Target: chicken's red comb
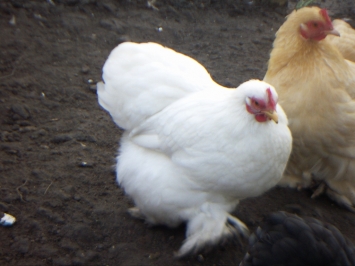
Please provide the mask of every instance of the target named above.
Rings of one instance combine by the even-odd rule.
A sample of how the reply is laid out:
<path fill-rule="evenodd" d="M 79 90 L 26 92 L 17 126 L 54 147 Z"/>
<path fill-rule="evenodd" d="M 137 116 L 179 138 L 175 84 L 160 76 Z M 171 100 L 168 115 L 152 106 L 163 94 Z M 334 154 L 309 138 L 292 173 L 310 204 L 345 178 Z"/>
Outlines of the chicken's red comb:
<path fill-rule="evenodd" d="M 272 93 L 270 88 L 267 89 L 268 99 L 268 107 L 272 109 L 273 110 L 277 109 L 276 108 L 276 104 L 272 96 Z"/>
<path fill-rule="evenodd" d="M 327 24 L 332 24 L 331 20 L 326 9 L 324 8 L 325 9 L 321 9 L 320 12 L 321 15 L 325 20 Z"/>

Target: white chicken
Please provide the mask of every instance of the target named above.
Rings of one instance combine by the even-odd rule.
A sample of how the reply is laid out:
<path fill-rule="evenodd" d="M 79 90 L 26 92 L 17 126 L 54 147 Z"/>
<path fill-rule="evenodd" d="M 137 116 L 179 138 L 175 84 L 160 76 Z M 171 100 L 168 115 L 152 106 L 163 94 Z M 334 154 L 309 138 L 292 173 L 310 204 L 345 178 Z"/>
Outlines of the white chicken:
<path fill-rule="evenodd" d="M 103 82 L 98 83 L 98 96 L 100 105 L 109 112 L 117 125 L 125 130 L 121 140 L 121 145 L 117 162 L 117 182 L 134 201 L 136 207 L 130 209 L 130 213 L 135 217 L 141 218 L 152 225 L 165 225 L 173 228 L 186 221 L 187 225 L 186 240 L 176 255 L 180 257 L 197 252 L 207 245 L 215 244 L 229 236 L 246 236 L 248 231 L 245 224 L 231 214 L 241 199 L 258 196 L 278 183 L 281 178 L 291 151 L 292 138 L 288 128 L 286 115 L 277 103 L 277 94 L 274 88 L 265 82 L 253 80 L 244 83 L 236 89 L 227 89 L 215 83 L 204 67 L 191 58 L 154 43 L 135 44 L 130 42 L 121 44 L 112 51 L 103 68 Z"/>

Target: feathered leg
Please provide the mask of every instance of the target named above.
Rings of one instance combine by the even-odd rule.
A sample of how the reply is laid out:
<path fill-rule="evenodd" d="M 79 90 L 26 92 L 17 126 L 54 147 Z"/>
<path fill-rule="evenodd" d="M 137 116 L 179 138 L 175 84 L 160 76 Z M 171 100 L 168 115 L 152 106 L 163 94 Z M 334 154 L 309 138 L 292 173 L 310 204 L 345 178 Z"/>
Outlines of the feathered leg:
<path fill-rule="evenodd" d="M 231 215 L 216 204 L 206 203 L 201 206 L 198 213 L 187 222 L 186 240 L 180 249 L 175 255 L 179 258 L 195 253 L 199 251 L 207 246 L 214 245 L 233 236 L 242 237 L 247 237 L 249 233 L 247 226 L 237 218 Z"/>

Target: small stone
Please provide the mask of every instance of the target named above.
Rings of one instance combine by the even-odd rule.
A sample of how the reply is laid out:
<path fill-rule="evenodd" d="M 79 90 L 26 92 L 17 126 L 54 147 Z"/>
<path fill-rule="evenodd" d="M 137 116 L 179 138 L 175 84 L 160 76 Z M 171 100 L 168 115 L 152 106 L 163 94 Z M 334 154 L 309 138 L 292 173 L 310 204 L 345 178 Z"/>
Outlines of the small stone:
<path fill-rule="evenodd" d="M 63 206 L 62 201 L 59 199 L 55 198 L 51 198 L 46 201 L 44 201 L 44 205 L 47 205 L 53 208 L 55 208 Z M 46 188 L 49 188 L 44 191 L 47 193 L 48 193 L 48 189 L 50 188 L 49 186 Z"/>
<path fill-rule="evenodd" d="M 37 131 L 33 132 L 30 136 L 31 139 L 36 139 L 43 136 L 47 135 L 47 131 L 44 129 L 40 129 Z"/>
<path fill-rule="evenodd" d="M 78 133 L 74 135 L 74 137 L 77 141 L 88 142 L 96 143 L 97 142 L 95 138 L 96 137 L 90 136 L 92 135 L 87 135 L 82 133 Z"/>
<path fill-rule="evenodd" d="M 83 67 L 82 65 L 81 71 L 84 75 L 85 74 L 89 73 L 90 69 L 89 66 L 85 65 Z"/>
<path fill-rule="evenodd" d="M 12 117 L 13 120 L 15 121 L 21 119 L 21 118 L 18 114 L 14 114 Z"/>
<path fill-rule="evenodd" d="M 8 210 L 9 209 L 7 204 L 3 202 L 0 202 L 0 213 L 2 211 L 3 212 L 7 212 Z M 0 216 L 1 218 L 1 214 Z"/>
<path fill-rule="evenodd" d="M 117 245 L 112 245 L 108 250 L 108 258 L 111 259 L 112 259 L 118 255 L 119 251 L 119 249 L 115 246 Z"/>
<path fill-rule="evenodd" d="M 55 248 L 51 246 L 45 245 L 43 245 L 40 249 L 36 250 L 35 253 L 38 257 L 45 259 L 50 257 L 58 253 L 58 249 Z"/>
<path fill-rule="evenodd" d="M 106 29 L 115 31 L 119 33 L 123 33 L 123 26 L 122 22 L 118 19 L 114 18 L 111 18 L 107 19 L 102 19 L 100 22 L 100 26 Z"/>
<path fill-rule="evenodd" d="M 98 244 L 96 247 L 97 250 L 102 250 L 106 247 L 102 244 Z"/>
<path fill-rule="evenodd" d="M 34 18 L 42 22 L 47 22 L 47 19 L 42 16 L 43 15 L 38 14 L 34 14 Z"/>
<path fill-rule="evenodd" d="M 17 124 L 16 124 L 12 126 L 12 130 L 15 131 L 19 130 L 20 128 L 21 127 Z"/>
<path fill-rule="evenodd" d="M 68 185 L 64 187 L 63 190 L 64 192 L 68 194 L 72 194 L 75 193 L 76 190 L 74 186 L 72 185 Z"/>
<path fill-rule="evenodd" d="M 39 169 L 33 169 L 31 172 L 31 176 L 32 174 L 34 178 L 35 176 L 35 180 L 41 182 L 43 182 L 45 180 L 49 180 L 51 176 L 51 175 L 44 171 Z"/>
<path fill-rule="evenodd" d="M 126 35 L 121 35 L 123 36 L 119 36 L 117 40 L 118 43 L 116 44 L 124 43 L 122 42 L 127 42 L 131 41 L 131 38 L 130 37 Z"/>
<path fill-rule="evenodd" d="M 72 264 L 71 260 L 67 257 L 59 257 L 61 258 L 57 258 L 53 259 L 53 263 L 54 265 L 63 266 L 72 265 Z"/>
<path fill-rule="evenodd" d="M 93 164 L 85 161 L 81 162 L 79 164 L 80 167 L 92 168 L 93 166 Z"/>
<path fill-rule="evenodd" d="M 0 146 L 0 150 L 3 151 L 7 152 L 8 151 L 13 149 L 13 146 L 12 145 L 2 144 Z"/>
<path fill-rule="evenodd" d="M 59 245 L 62 248 L 68 251 L 73 252 L 71 251 L 75 251 L 80 247 L 75 243 L 71 242 L 68 238 L 63 238 L 65 239 L 62 239 Z"/>
<path fill-rule="evenodd" d="M 15 240 L 15 243 L 10 247 L 13 249 L 19 252 L 24 254 L 28 252 L 30 247 L 30 243 L 28 239 L 22 238 Z"/>
<path fill-rule="evenodd" d="M 74 200 L 79 201 L 81 200 L 81 196 L 79 195 L 74 195 Z"/>
<path fill-rule="evenodd" d="M 61 224 L 65 222 L 65 220 L 59 215 L 55 213 L 54 213 L 50 210 L 43 207 L 39 207 L 37 210 L 37 214 L 41 215 L 53 221 Z"/>
<path fill-rule="evenodd" d="M 97 257 L 98 257 L 98 253 L 94 251 L 90 250 L 88 250 L 85 255 L 87 261 L 90 261 Z"/>
<path fill-rule="evenodd" d="M 89 85 L 89 90 L 95 93 L 96 95 L 97 89 L 97 85 L 95 84 L 91 84 L 93 85 Z"/>
<path fill-rule="evenodd" d="M 16 24 L 16 18 L 13 14 L 9 22 L 9 23 L 11 26 L 15 26 Z"/>
<path fill-rule="evenodd" d="M 58 197 L 58 199 L 65 201 L 66 201 L 72 198 L 71 197 L 69 194 L 62 190 L 59 190 L 55 192 L 56 197 Z"/>
<path fill-rule="evenodd" d="M 161 254 L 159 253 L 161 252 L 157 252 L 153 254 L 150 254 L 148 258 L 152 260 L 159 258 Z"/>
<path fill-rule="evenodd" d="M 284 207 L 288 210 L 287 211 L 297 214 L 301 214 L 302 210 L 302 207 L 300 205 L 296 204 L 289 204 Z"/>
<path fill-rule="evenodd" d="M 72 241 L 76 241 L 77 243 L 81 243 L 90 246 L 90 244 L 94 243 L 100 239 L 101 239 L 101 236 L 95 234 L 95 232 L 87 225 L 82 225 L 82 224 L 74 227 L 70 237 Z"/>
<path fill-rule="evenodd" d="M 106 9 L 114 14 L 116 13 L 117 9 L 117 8 L 113 3 L 109 3 L 109 2 L 107 3 L 102 3 L 103 7 L 106 8 Z"/>
<path fill-rule="evenodd" d="M 197 257 L 197 260 L 200 262 L 204 262 L 204 258 L 200 253 Z"/>
<path fill-rule="evenodd" d="M 11 204 L 12 202 L 16 200 L 20 200 L 20 198 L 18 194 L 19 193 L 8 193 L 1 199 L 6 203 Z"/>
<path fill-rule="evenodd" d="M 30 117 L 30 113 L 28 111 L 26 106 L 19 104 L 15 104 L 11 106 L 11 110 L 16 114 L 24 119 L 28 119 Z M 15 120 L 20 120 L 18 119 L 17 119 Z"/>
<path fill-rule="evenodd" d="M 26 127 L 21 127 L 19 128 L 19 132 L 24 133 L 30 132 L 32 131 L 36 131 L 37 129 L 36 127 L 32 126 L 24 126 Z"/>
<path fill-rule="evenodd" d="M 72 137 L 70 135 L 64 134 L 62 135 L 58 135 L 52 138 L 51 141 L 52 143 L 56 143 L 57 144 L 66 142 L 72 140 Z"/>
<path fill-rule="evenodd" d="M 32 126 L 32 125 L 29 121 L 25 120 L 19 120 L 21 121 L 17 121 L 17 123 L 18 125 L 23 127 Z"/>
<path fill-rule="evenodd" d="M 82 259 L 77 257 L 74 257 L 72 260 L 72 265 L 76 265 L 80 266 L 81 265 L 85 265 L 85 260 Z"/>

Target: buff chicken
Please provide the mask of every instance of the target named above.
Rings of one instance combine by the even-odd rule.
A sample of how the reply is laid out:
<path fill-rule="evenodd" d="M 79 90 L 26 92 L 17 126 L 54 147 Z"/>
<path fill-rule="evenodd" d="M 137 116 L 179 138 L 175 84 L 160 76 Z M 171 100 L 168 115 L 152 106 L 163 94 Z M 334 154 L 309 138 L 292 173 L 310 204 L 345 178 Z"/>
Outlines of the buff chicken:
<path fill-rule="evenodd" d="M 291 13 L 277 32 L 264 80 L 274 86 L 278 93 L 280 103 L 284 108 L 289 120 L 289 125 L 293 138 L 293 149 L 283 178 L 279 185 L 301 188 L 315 188 L 313 197 L 325 192 L 328 196 L 351 211 L 355 211 L 355 100 L 355 64 L 343 57 L 347 54 L 343 48 L 343 56 L 339 49 L 329 37 L 339 38 L 339 32 L 334 27 L 326 10 L 318 7 L 305 7 Z"/>

